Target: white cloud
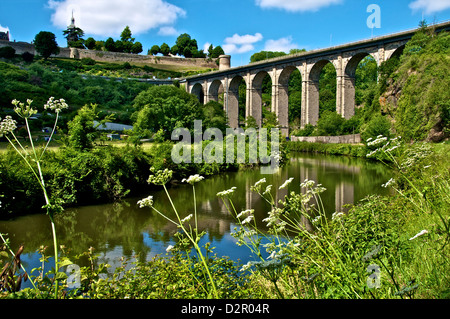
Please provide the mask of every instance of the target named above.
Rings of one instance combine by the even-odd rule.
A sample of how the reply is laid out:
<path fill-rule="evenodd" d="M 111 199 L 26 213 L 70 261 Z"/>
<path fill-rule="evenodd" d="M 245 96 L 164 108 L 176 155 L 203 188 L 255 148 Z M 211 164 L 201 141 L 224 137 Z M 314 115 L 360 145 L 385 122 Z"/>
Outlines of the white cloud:
<path fill-rule="evenodd" d="M 273 8 L 282 9 L 293 12 L 306 11 L 316 11 L 323 7 L 326 7 L 335 4 L 339 4 L 344 0 L 255 0 L 257 5 L 263 8 Z"/>
<path fill-rule="evenodd" d="M 264 50 L 267 51 L 283 52 L 288 53 L 291 49 L 295 49 L 298 48 L 298 44 L 292 43 L 292 37 L 287 37 L 281 38 L 277 40 L 268 40 L 266 41 Z"/>
<path fill-rule="evenodd" d="M 209 46 L 210 48 L 211 43 L 207 42 L 203 45 L 203 50 L 205 53 L 208 52 Z"/>
<path fill-rule="evenodd" d="M 13 39 L 13 38 L 11 34 L 10 29 L 7 27 L 3 27 L 1 24 L 0 27 L 0 32 L 9 32 L 9 38 L 11 42 Z"/>
<path fill-rule="evenodd" d="M 128 25 L 134 35 L 159 27 L 171 27 L 179 17 L 185 16 L 186 12 L 181 8 L 162 0 L 69 0 L 48 0 L 48 7 L 54 11 L 51 18 L 53 24 L 60 28 L 66 28 L 70 23 L 70 19 L 73 11 L 77 26 L 81 28 L 86 33 L 101 36 L 110 36 L 114 37 L 120 35 L 121 31 Z M 159 32 L 169 31 L 168 28 Z"/>
<path fill-rule="evenodd" d="M 410 3 L 409 6 L 413 11 L 422 11 L 426 14 L 430 14 L 442 11 L 450 8 L 450 0 L 414 0 L 416 1 Z"/>
<path fill-rule="evenodd" d="M 163 26 L 165 27 L 161 27 L 158 32 L 158 35 L 165 36 L 175 36 L 180 34 L 181 33 L 174 28 L 175 27 L 167 26 Z"/>
<path fill-rule="evenodd" d="M 261 33 L 257 33 L 254 35 L 241 35 L 235 34 L 231 37 L 226 38 L 222 47 L 224 51 L 228 54 L 239 53 L 245 53 L 254 50 L 254 43 L 261 41 L 263 37 Z"/>

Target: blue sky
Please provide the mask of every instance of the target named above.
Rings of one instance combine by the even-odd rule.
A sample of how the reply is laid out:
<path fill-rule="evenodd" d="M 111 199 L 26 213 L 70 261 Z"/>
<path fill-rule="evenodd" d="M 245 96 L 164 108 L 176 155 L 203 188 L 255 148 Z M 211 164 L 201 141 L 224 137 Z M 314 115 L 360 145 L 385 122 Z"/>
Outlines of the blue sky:
<path fill-rule="evenodd" d="M 423 17 L 429 23 L 450 20 L 450 0 L 284 0 L 0 0 L 0 30 L 9 30 L 13 40 L 31 42 L 38 31 L 52 31 L 57 37 L 57 41 L 60 46 L 66 46 L 66 41 L 61 32 L 70 24 L 71 13 L 73 9 L 77 25 L 85 31 L 85 38 L 91 36 L 98 40 L 105 40 L 110 36 L 117 39 L 125 26 L 129 25 L 136 40 L 143 43 L 145 53 L 152 45 L 166 43 L 172 46 L 180 33 L 187 33 L 197 40 L 200 49 L 210 44 L 222 46 L 231 57 L 232 67 L 247 64 L 252 54 L 264 50 L 288 52 L 292 48 L 304 48 L 309 50 L 327 47 L 415 28 Z M 380 28 L 368 28 L 367 19 L 375 12 L 366 10 L 372 3 L 380 8 Z"/>

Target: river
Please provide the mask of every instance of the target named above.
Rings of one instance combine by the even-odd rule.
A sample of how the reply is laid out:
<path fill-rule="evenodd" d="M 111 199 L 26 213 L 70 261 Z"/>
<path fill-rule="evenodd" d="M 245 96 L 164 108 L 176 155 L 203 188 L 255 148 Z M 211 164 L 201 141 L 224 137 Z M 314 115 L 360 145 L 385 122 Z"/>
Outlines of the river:
<path fill-rule="evenodd" d="M 255 193 L 250 190 L 250 186 L 265 176 L 268 185 L 273 184 L 272 193 L 277 201 L 292 191 L 299 192 L 301 182 L 307 179 L 321 183 L 327 190 L 321 195 L 325 208 L 329 216 L 336 211 L 346 211 L 345 205 L 356 203 L 369 194 L 388 195 L 388 190 L 380 186 L 390 179 L 390 172 L 383 164 L 362 159 L 339 156 L 330 156 L 303 154 L 294 154 L 288 164 L 272 175 L 261 175 L 260 169 L 255 169 L 226 173 L 210 177 L 196 184 L 199 229 L 207 231 L 207 235 L 202 239 L 202 243 L 211 242 L 218 256 L 228 256 L 232 259 L 246 263 L 251 257 L 247 246 L 236 246 L 236 241 L 230 234 L 236 225 L 220 199 L 216 196 L 217 192 L 236 186 L 233 202 L 238 212 L 250 208 L 254 208 L 256 219 L 260 220 L 266 217 L 270 207 Z M 148 260 L 159 254 L 165 254 L 168 246 L 174 244 L 174 234 L 178 229 L 149 208 L 140 209 L 136 203 L 140 198 L 130 198 L 120 203 L 87 206 L 67 209 L 56 219 L 57 233 L 59 244 L 66 246 L 65 251 L 70 255 L 82 254 L 92 247 L 99 256 L 98 262 L 108 263 L 112 266 L 110 271 L 120 264 L 120 257 L 137 258 L 142 261 Z M 50 256 L 53 250 L 50 224 L 47 215 L 29 215 L 6 221 L 0 221 L 0 233 L 8 233 L 13 249 L 17 249 L 23 243 L 25 247 L 21 262 L 29 270 L 40 266 L 38 250 L 41 245 L 48 246 L 47 252 Z M 187 183 L 171 185 L 169 192 L 182 218 L 192 213 L 194 209 L 192 187 Z M 155 206 L 163 212 L 172 215 L 169 202 L 164 191 L 153 191 Z M 288 189 L 279 190 L 278 187 L 291 177 L 295 178 Z M 51 260 L 45 271 L 51 270 Z"/>

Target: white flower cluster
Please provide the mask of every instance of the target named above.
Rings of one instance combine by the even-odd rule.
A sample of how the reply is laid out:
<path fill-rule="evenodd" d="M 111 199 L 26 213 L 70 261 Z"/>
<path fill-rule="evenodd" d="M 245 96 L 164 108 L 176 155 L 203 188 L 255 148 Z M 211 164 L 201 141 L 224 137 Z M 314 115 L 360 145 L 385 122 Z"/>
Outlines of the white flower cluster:
<path fill-rule="evenodd" d="M 304 182 L 303 182 L 299 185 L 303 188 L 310 188 L 314 186 L 315 185 L 315 181 L 313 180 L 311 180 L 305 179 Z"/>
<path fill-rule="evenodd" d="M 428 233 L 428 231 L 426 230 L 422 230 L 422 231 L 418 233 L 414 236 L 408 239 L 410 240 L 410 241 L 415 239 L 423 235 Z"/>
<path fill-rule="evenodd" d="M 380 185 L 384 188 L 388 188 L 387 187 L 395 182 L 395 181 L 392 177 L 389 181 L 384 184 Z"/>
<path fill-rule="evenodd" d="M 281 208 L 275 207 L 268 213 L 268 217 L 262 220 L 262 221 L 267 223 L 266 227 L 270 228 L 271 227 L 275 227 L 276 231 L 280 231 L 284 230 L 284 229 L 287 224 L 286 222 L 281 220 L 281 216 L 282 212 Z"/>
<path fill-rule="evenodd" d="M 254 213 L 254 209 L 248 209 L 243 211 L 237 215 L 237 218 L 246 217 L 253 214 Z"/>
<path fill-rule="evenodd" d="M 3 121 L 0 122 L 0 136 L 10 133 L 16 129 L 17 128 L 16 123 L 16 121 L 12 119 L 12 117 L 8 115 L 8 116 L 5 117 Z M 1 117 L 0 119 L 1 121 Z"/>
<path fill-rule="evenodd" d="M 193 216 L 193 214 L 191 214 L 181 220 L 181 223 L 184 224 L 184 223 L 189 221 Z"/>
<path fill-rule="evenodd" d="M 226 197 L 232 195 L 236 189 L 236 188 L 234 185 L 231 189 L 220 192 L 219 191 L 216 195 L 219 197 Z"/>
<path fill-rule="evenodd" d="M 196 175 L 192 175 L 187 179 L 183 179 L 182 182 L 186 182 L 192 185 L 197 182 L 203 181 L 204 177 L 199 175 L 200 174 L 194 174 Z"/>
<path fill-rule="evenodd" d="M 15 99 L 11 102 L 15 106 L 14 110 L 16 113 L 17 114 L 23 118 L 28 118 L 32 116 L 37 113 L 37 110 L 32 108 L 31 105 L 33 101 L 34 100 L 28 99 L 27 100 L 27 105 L 24 105 L 26 104 Z"/>
<path fill-rule="evenodd" d="M 152 207 L 153 203 L 153 196 L 148 196 L 148 197 L 138 201 L 137 204 L 138 204 L 140 208 L 148 207 Z"/>
<path fill-rule="evenodd" d="M 259 193 L 261 189 L 262 184 L 267 182 L 265 178 L 263 178 L 258 181 L 252 186 L 251 185 L 251 190 Z"/>
<path fill-rule="evenodd" d="M 303 181 L 300 185 L 302 189 L 303 188 L 307 189 L 307 194 L 319 194 L 325 191 L 327 189 L 321 185 L 323 184 L 318 184 L 316 185 L 314 180 L 311 180 L 305 179 L 304 182 Z"/>
<path fill-rule="evenodd" d="M 374 146 L 382 143 L 386 141 L 387 141 L 387 137 L 385 137 L 381 135 L 380 135 L 374 140 L 371 139 L 373 138 L 369 138 L 367 141 L 367 145 L 370 146 Z"/>
<path fill-rule="evenodd" d="M 54 97 L 50 97 L 46 104 L 44 105 L 44 109 L 49 109 L 58 113 L 62 110 L 68 108 L 68 104 L 66 103 L 64 99 L 55 100 L 55 98 Z"/>
<path fill-rule="evenodd" d="M 154 175 L 150 175 L 147 181 L 150 184 L 160 185 L 164 185 L 170 181 L 172 177 L 173 173 L 173 171 L 167 169 L 161 170 L 155 172 L 155 168 L 153 166 L 150 170 L 155 173 Z"/>
<path fill-rule="evenodd" d="M 266 188 L 266 190 L 261 194 L 263 195 L 270 194 L 271 188 L 272 190 L 272 185 L 268 185 Z"/>
<path fill-rule="evenodd" d="M 283 183 L 279 188 L 280 190 L 285 188 L 295 179 L 292 177 L 290 178 Z"/>
<path fill-rule="evenodd" d="M 417 144 L 410 148 L 406 153 L 405 159 L 400 165 L 401 168 L 408 168 L 425 159 L 432 153 L 431 147 L 430 145 L 426 143 L 421 143 L 423 144 Z"/>
<path fill-rule="evenodd" d="M 380 147 L 379 147 L 366 155 L 369 158 L 381 151 L 385 153 L 390 153 L 401 146 L 401 137 L 399 136 L 388 141 L 387 140 L 388 138 L 381 135 L 379 135 L 375 140 L 371 141 L 370 137 L 367 141 L 367 146 L 377 146 L 387 141 L 387 143 L 386 143 Z"/>
<path fill-rule="evenodd" d="M 251 222 L 254 218 L 254 209 L 247 209 L 238 214 L 237 217 L 239 219 L 245 217 L 245 219 L 240 223 L 243 225 L 244 225 Z"/>
<path fill-rule="evenodd" d="M 337 220 L 339 218 L 344 216 L 345 214 L 342 212 L 334 212 L 332 215 L 332 220 Z"/>
<path fill-rule="evenodd" d="M 169 245 L 166 249 L 166 252 L 170 252 L 174 247 L 173 245 Z"/>

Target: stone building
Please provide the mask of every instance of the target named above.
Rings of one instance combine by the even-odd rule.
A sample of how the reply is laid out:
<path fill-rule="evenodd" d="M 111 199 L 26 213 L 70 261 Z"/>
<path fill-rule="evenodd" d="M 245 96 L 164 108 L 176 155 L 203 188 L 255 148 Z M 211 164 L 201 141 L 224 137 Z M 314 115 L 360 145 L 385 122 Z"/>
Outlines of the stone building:
<path fill-rule="evenodd" d="M 9 41 L 9 31 L 5 31 L 7 32 L 0 32 L 0 41 Z"/>

